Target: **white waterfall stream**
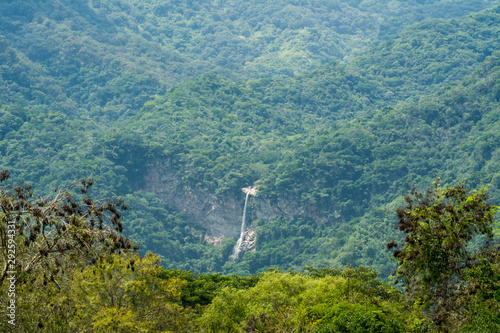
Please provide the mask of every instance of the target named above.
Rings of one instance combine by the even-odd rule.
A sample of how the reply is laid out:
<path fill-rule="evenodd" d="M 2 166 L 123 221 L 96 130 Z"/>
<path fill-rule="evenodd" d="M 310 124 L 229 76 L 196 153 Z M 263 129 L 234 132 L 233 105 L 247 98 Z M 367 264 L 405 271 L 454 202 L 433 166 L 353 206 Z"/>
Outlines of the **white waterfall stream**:
<path fill-rule="evenodd" d="M 229 258 L 231 261 L 235 261 L 239 256 L 241 249 L 241 247 L 246 228 L 246 213 L 248 198 L 251 193 L 249 190 L 246 194 L 245 202 L 244 207 L 241 227 L 240 236 L 235 245 L 233 249 L 232 253 Z"/>

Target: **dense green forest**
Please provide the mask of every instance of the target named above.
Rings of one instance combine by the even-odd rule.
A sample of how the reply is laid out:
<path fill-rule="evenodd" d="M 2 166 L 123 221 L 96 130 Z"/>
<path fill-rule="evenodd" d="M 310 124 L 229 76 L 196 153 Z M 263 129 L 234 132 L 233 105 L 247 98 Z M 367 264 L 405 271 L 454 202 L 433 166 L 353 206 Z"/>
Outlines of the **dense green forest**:
<path fill-rule="evenodd" d="M 140 243 L 143 253 L 149 250 L 159 254 L 165 267 L 199 271 L 251 274 L 270 266 L 299 269 L 305 265 L 341 267 L 347 263 L 369 265 L 387 276 L 394 267 L 382 249 L 387 236 L 392 234 L 391 210 L 410 182 L 424 185 L 437 173 L 447 181 L 465 180 L 473 186 L 490 183 L 492 198 L 498 200 L 498 127 L 495 114 L 498 107 L 498 40 L 498 9 L 494 9 L 456 19 L 447 19 L 485 8 L 495 2 L 382 2 L 378 7 L 366 1 L 326 2 L 260 3 L 245 6 L 247 12 L 233 11 L 242 5 L 238 2 L 198 2 L 195 7 L 186 2 L 43 2 L 33 1 L 26 7 L 17 1 L 8 1 L 2 14 L 2 82 L 1 163 L 17 180 L 39 185 L 39 191 L 60 187 L 82 177 L 94 177 L 99 184 L 99 197 L 123 197 L 132 208 L 124 222 L 126 233 Z M 306 208 L 309 214 L 256 219 L 258 197 L 249 216 L 257 235 L 255 252 L 247 252 L 239 263 L 226 262 L 234 239 L 215 247 L 204 241 L 205 230 L 143 186 L 149 168 L 159 162 L 168 164 L 168 172 L 177 175 L 179 186 L 244 200 L 240 188 L 258 184 L 260 200 L 278 201 L 287 198 L 286 205 Z M 287 27 L 273 19 L 285 9 L 300 22 L 287 19 Z M 428 19 L 404 30 L 405 24 Z M 295 60 L 303 56 L 309 65 Z M 212 48 L 212 56 L 202 53 Z M 223 63 L 218 57 L 235 63 Z"/>
<path fill-rule="evenodd" d="M 255 221 L 257 233 L 256 253 L 246 253 L 236 271 L 254 273 L 261 267 L 274 266 L 299 269 L 303 264 L 322 265 L 369 264 L 388 275 L 391 268 L 386 255 L 381 250 L 386 236 L 391 234 L 391 208 L 410 183 L 424 184 L 438 174 L 447 182 L 465 180 L 472 186 L 490 183 L 493 200 L 498 201 L 499 161 L 495 152 L 498 148 L 498 82 L 499 56 L 494 21 L 499 19 L 497 9 L 455 21 L 436 21 L 419 25 L 370 51 L 370 56 L 359 56 L 348 64 L 333 62 L 312 72 L 289 79 L 234 82 L 215 74 L 208 74 L 180 86 L 154 101 L 146 103 L 139 113 L 126 122 L 111 141 L 114 147 L 120 146 L 119 138 L 134 132 L 136 144 L 122 147 L 116 161 L 124 166 L 131 165 L 140 152 L 150 155 L 161 149 L 173 173 L 196 189 L 237 196 L 243 185 L 258 184 L 261 198 L 293 198 L 289 203 L 306 207 L 311 214 L 293 220 Z M 403 53 L 409 60 L 395 62 L 384 55 L 397 56 L 397 50 L 407 48 L 418 33 L 429 37 L 420 41 L 420 46 Z M 433 73 L 442 71 L 448 74 L 440 79 Z M 462 38 L 464 31 L 477 38 Z M 394 77 L 411 79 L 394 83 Z M 233 264 L 227 263 L 223 269 L 233 269 Z M 308 220 L 322 217 L 321 223 Z M 433 44 L 440 44 L 441 50 L 435 48 Z"/>
<path fill-rule="evenodd" d="M 92 178 L 96 186 L 87 189 L 92 198 L 117 198 L 116 207 L 129 208 L 117 214 L 113 205 L 84 205 L 96 218 L 110 213 L 112 242 L 78 260 L 68 255 L 67 274 L 46 272 L 32 281 L 50 287 L 45 291 L 23 290 L 22 307 L 35 309 L 43 299 L 52 299 L 51 308 L 24 323 L 34 328 L 45 315 L 54 319 L 47 331 L 64 331 L 62 316 L 73 316 L 72 328 L 87 327 L 82 331 L 190 331 L 204 327 L 208 331 L 279 331 L 288 332 L 294 326 L 305 332 L 340 332 L 358 330 L 392 332 L 470 329 L 473 325 L 499 324 L 495 315 L 498 281 L 485 275 L 499 271 L 489 246 L 499 240 L 479 227 L 480 236 L 465 240 L 482 255 L 464 261 L 476 263 L 465 274 L 449 277 L 482 291 L 448 296 L 472 304 L 466 309 L 449 308 L 458 321 L 439 321 L 444 315 L 433 310 L 442 295 L 433 294 L 431 281 L 425 294 L 398 290 L 385 283 L 403 256 L 385 251 L 388 240 L 404 244 L 404 236 L 394 228 L 410 184 L 418 189 L 427 188 L 438 176 L 445 187 L 488 188 L 489 204 L 500 203 L 500 3 L 492 0 L 423 1 L 315 0 L 245 1 L 235 0 L 191 1 L 8 0 L 0 5 L 0 170 L 10 170 L 10 185 L 22 182 L 33 186 L 35 199 L 57 192 L 82 178 Z M 259 192 L 249 200 L 247 222 L 252 239 L 237 261 L 228 260 L 239 233 L 246 186 L 256 186 Z M 110 287 L 127 299 L 122 305 L 111 303 L 84 313 Z M 141 257 L 112 255 L 116 250 L 127 251 L 137 243 Z M 259 299 L 276 285 L 291 286 L 265 299 Z M 172 317 L 171 323 L 156 322 L 153 312 Z M 10 209 L 3 203 L 2 221 L 7 221 Z M 151 304 L 151 312 L 141 312 L 141 304 Z M 115 280 L 104 277 L 112 271 L 120 272 Z M 469 320 L 473 313 L 482 313 L 475 324 Z M 489 310 L 480 307 L 481 300 L 491 302 Z M 78 315 L 63 312 L 67 305 Z M 57 275 L 70 282 L 60 285 Z M 138 284 L 119 285 L 128 279 Z M 416 302 L 410 310 L 408 300 Z"/>
<path fill-rule="evenodd" d="M 500 207 L 489 204 L 487 190 L 469 191 L 462 185 L 443 188 L 438 178 L 424 194 L 413 188 L 405 198 L 407 204 L 397 209 L 398 229 L 407 236 L 399 245 L 393 240 L 386 245 L 399 264 L 395 278 L 404 282 L 405 293 L 378 278 L 379 273 L 369 267 L 345 265 L 342 269 L 305 267 L 303 272 L 273 270 L 245 277 L 214 274 L 197 274 L 190 271 L 163 269 L 157 255 L 150 253 L 141 258 L 136 252 L 136 246 L 122 235 L 121 212 L 128 208 L 122 200 L 95 200 L 88 194 L 93 181 L 86 180 L 42 198 L 34 198 L 31 188 L 26 185 L 5 185 L 1 187 L 0 238 L 2 265 L 0 285 L 8 290 L 1 295 L 3 320 L 0 324 L 1 331 L 26 332 L 36 331 L 61 332 L 75 331 L 84 332 L 493 332 L 500 328 L 499 311 L 500 273 L 498 244 L 494 239 L 496 214 Z M 10 177 L 5 169 L 0 174 L 2 183 Z"/>

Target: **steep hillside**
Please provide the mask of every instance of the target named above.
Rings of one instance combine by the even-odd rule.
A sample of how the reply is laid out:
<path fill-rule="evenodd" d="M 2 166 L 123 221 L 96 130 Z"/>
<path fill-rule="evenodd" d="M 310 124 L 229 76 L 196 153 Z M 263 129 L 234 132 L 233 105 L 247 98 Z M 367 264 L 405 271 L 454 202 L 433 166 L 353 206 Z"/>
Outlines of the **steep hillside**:
<path fill-rule="evenodd" d="M 499 1 L 487 0 L 410 2 L 406 1 L 379 1 L 375 4 L 367 1 L 285 1 L 251 2 L 239 0 L 223 1 L 92 1 L 88 0 L 68 1 L 10 1 L 3 1 L 0 13 L 0 57 L 2 66 L 0 70 L 0 99 L 6 102 L 24 102 L 36 107 L 45 107 L 53 111 L 60 111 L 71 117 L 88 115 L 100 125 L 109 125 L 112 121 L 132 115 L 143 103 L 173 86 L 204 73 L 215 70 L 227 77 L 234 79 L 293 76 L 328 62 L 357 54 L 371 45 L 393 36 L 409 24 L 436 17 L 458 17 L 490 6 Z"/>
<path fill-rule="evenodd" d="M 492 199 L 499 201 L 499 48 L 500 6 L 467 17 L 442 20 L 484 8 L 493 1 L 385 1 L 376 3 L 365 1 L 290 1 L 248 4 L 236 1 L 202 2 L 91 1 L 31 2 L 21 11 L 21 1 L 8 1 L 1 13 L 0 167 L 11 171 L 16 179 L 38 184 L 47 189 L 87 176 L 95 177 L 100 188 L 98 196 L 123 196 L 133 209 L 126 215 L 125 231 L 142 245 L 142 251 L 158 252 L 166 267 L 199 271 L 249 274 L 271 266 L 300 269 L 305 265 L 370 265 L 387 275 L 392 270 L 384 245 L 392 233 L 393 209 L 411 181 L 426 188 L 437 173 L 448 183 L 464 180 L 473 186 L 491 184 Z M 240 261 L 233 263 L 227 260 L 239 232 L 244 199 L 243 187 L 258 186 L 257 196 L 249 198 L 247 247 Z M 410 23 L 426 21 L 401 30 Z"/>
<path fill-rule="evenodd" d="M 390 204 L 406 191 L 406 185 L 413 182 L 425 186 L 437 173 L 447 182 L 463 180 L 474 186 L 492 184 L 493 199 L 498 201 L 498 143 L 497 136 L 499 46 L 495 38 L 499 28 L 499 7 L 458 21 L 427 23 L 410 28 L 421 32 L 422 37 L 410 52 L 422 65 L 413 67 L 397 64 L 389 68 L 382 54 L 406 44 L 407 33 L 370 51 L 382 60 L 368 66 L 362 55 L 348 64 L 331 63 L 309 74 L 292 79 L 233 82 L 211 73 L 177 88 L 153 102 L 147 103 L 124 131 L 148 137 L 144 140 L 164 151 L 150 163 L 146 163 L 148 172 L 139 174 L 138 188 L 156 193 L 177 210 L 184 211 L 189 222 L 207 230 L 209 236 L 235 236 L 238 232 L 240 208 L 235 204 L 245 198 L 240 188 L 251 185 L 258 185 L 259 195 L 251 200 L 251 217 L 257 237 L 256 253 L 246 253 L 239 269 L 252 272 L 268 265 L 297 268 L 305 264 L 373 264 L 386 273 L 388 260 L 383 252 L 384 244 L 390 234 Z M 431 45 L 441 38 L 440 29 L 447 24 L 455 26 L 455 33 L 450 32 L 449 36 L 464 34 L 460 27 L 465 26 L 476 31 L 477 37 L 467 39 L 453 52 L 442 53 L 419 45 Z M 468 66 L 447 66 L 442 81 L 430 82 L 414 80 L 431 74 L 431 68 L 461 61 L 465 50 L 482 48 L 482 53 L 469 59 Z M 390 79 L 384 80 L 384 72 L 401 70 L 403 82 L 394 93 Z M 117 157 L 117 163 L 127 162 L 127 156 Z"/>

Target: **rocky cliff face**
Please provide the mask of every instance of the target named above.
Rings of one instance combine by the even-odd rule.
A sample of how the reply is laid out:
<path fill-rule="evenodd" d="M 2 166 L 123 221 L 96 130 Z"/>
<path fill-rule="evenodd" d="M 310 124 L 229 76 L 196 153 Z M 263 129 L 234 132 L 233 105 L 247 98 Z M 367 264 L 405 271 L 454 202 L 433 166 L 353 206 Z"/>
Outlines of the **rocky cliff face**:
<path fill-rule="evenodd" d="M 142 190 L 155 193 L 168 205 L 179 211 L 185 212 L 188 222 L 203 228 L 207 231 L 207 240 L 217 243 L 225 238 L 238 236 L 240 232 L 245 193 L 241 191 L 241 196 L 236 197 L 226 196 L 218 196 L 203 189 L 193 188 L 175 176 L 175 172 L 170 168 L 166 162 L 158 162 L 148 167 L 144 183 L 140 186 Z M 258 195 L 249 199 L 249 209 L 247 223 L 251 223 L 251 219 L 272 220 L 280 217 L 291 218 L 298 216 L 306 216 L 317 219 L 311 212 L 307 212 L 304 208 L 282 199 L 271 200 L 262 195 Z M 243 187 L 253 184 L 242 184 Z M 251 238 L 255 238 L 253 231 Z"/>

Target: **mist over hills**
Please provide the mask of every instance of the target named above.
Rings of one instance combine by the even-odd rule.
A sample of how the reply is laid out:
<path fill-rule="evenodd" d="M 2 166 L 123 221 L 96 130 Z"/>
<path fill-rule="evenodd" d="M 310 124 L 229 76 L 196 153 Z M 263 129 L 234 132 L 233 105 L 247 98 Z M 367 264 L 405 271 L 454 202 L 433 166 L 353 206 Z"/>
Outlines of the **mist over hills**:
<path fill-rule="evenodd" d="M 462 180 L 472 188 L 489 185 L 492 202 L 500 199 L 499 145 L 500 55 L 499 45 L 500 9 L 495 1 L 288 1 L 264 2 L 218 1 L 85 1 L 29 2 L 7 1 L 1 13 L 0 40 L 0 166 L 19 180 L 30 182 L 41 192 L 89 175 L 96 178 L 101 196 L 122 196 L 133 209 L 124 219 L 126 233 L 140 243 L 142 250 L 160 254 L 164 267 L 199 271 L 247 274 L 273 267 L 300 269 L 304 266 L 368 265 L 388 276 L 393 267 L 384 249 L 386 241 L 393 236 L 394 212 L 410 182 L 424 188 L 438 175 L 450 185 Z M 257 184 L 258 195 L 250 200 L 249 218 L 255 246 L 236 263 L 227 262 L 239 226 L 244 195 L 240 188 Z M 221 228 L 209 225 L 219 220 Z"/>

